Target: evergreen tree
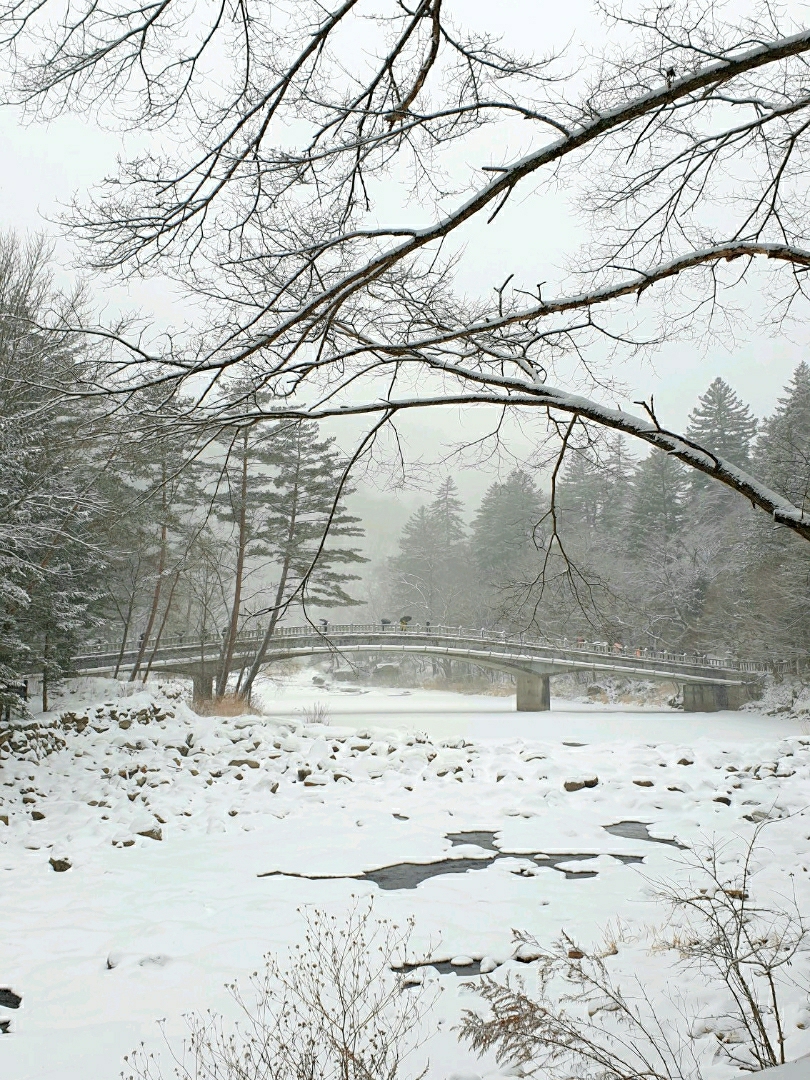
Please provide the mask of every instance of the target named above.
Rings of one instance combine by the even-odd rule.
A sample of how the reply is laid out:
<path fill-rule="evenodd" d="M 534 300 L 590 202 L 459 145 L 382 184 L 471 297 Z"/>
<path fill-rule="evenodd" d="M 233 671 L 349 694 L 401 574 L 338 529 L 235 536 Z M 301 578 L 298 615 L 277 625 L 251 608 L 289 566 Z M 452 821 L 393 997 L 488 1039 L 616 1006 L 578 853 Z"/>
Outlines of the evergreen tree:
<path fill-rule="evenodd" d="M 751 445 L 757 431 L 757 419 L 751 414 L 750 409 L 724 380 L 718 377 L 713 380 L 705 393 L 698 398 L 698 403 L 690 414 L 687 437 L 741 467 L 747 468 L 750 463 Z M 701 474 L 695 474 L 708 483 L 711 479 Z"/>
<path fill-rule="evenodd" d="M 228 622 L 224 635 L 222 663 L 217 677 L 216 692 L 218 696 L 224 693 L 240 626 L 244 589 L 250 556 L 264 551 L 259 536 L 261 525 L 278 501 L 272 472 L 283 465 L 276 426 L 264 424 L 224 432 L 220 437 L 226 448 L 226 460 L 223 468 L 216 466 L 220 473 L 213 505 L 219 520 L 230 525 L 233 539 L 233 564 L 230 568 L 233 584 Z"/>
<path fill-rule="evenodd" d="M 698 403 L 690 414 L 686 435 L 691 440 L 744 469 L 749 469 L 751 462 L 751 448 L 759 424 L 747 406 L 724 380 L 718 377 L 713 380 L 705 393 L 698 398 Z M 735 494 L 700 472 L 693 471 L 690 476 L 689 489 L 699 501 L 698 513 L 703 519 L 729 510 Z"/>
<path fill-rule="evenodd" d="M 568 456 L 567 463 L 557 486 L 557 501 L 560 520 L 569 535 L 582 530 L 598 535 L 598 541 L 613 544 L 623 528 L 629 496 L 633 463 L 626 449 L 624 438 L 618 434 L 608 436 L 598 445 L 574 451 Z"/>
<path fill-rule="evenodd" d="M 124 551 L 139 567 L 138 575 L 129 575 L 134 592 L 119 609 L 125 606 L 129 616 L 124 620 L 120 653 L 137 639 L 137 655 L 128 679 L 134 682 L 140 673 L 145 682 L 163 635 L 169 623 L 178 594 L 178 587 L 191 544 L 198 528 L 193 522 L 193 515 L 199 507 L 203 519 L 208 511 L 199 482 L 199 468 L 189 461 L 188 448 L 171 429 L 186 405 L 182 401 L 164 402 L 160 390 L 148 390 L 132 402 L 132 439 L 115 463 L 125 482 L 124 505 L 117 507 L 121 526 L 132 530 L 130 545 L 124 544 Z"/>
<path fill-rule="evenodd" d="M 58 320 L 61 306 L 70 309 L 80 298 L 62 298 L 54 291 L 48 267 L 49 252 L 41 241 L 21 242 L 9 235 L 0 238 L 0 697 L 5 708 L 14 703 L 10 687 L 25 675 L 40 674 L 43 682 L 43 706 L 47 708 L 48 686 L 69 670 L 78 634 L 93 624 L 102 560 L 96 528 L 105 510 L 94 483 L 105 467 L 103 446 L 93 429 L 96 418 L 92 407 L 73 396 L 92 380 L 92 363 L 83 341 L 63 332 L 37 329 L 48 320 Z"/>
<path fill-rule="evenodd" d="M 472 547 L 473 559 L 482 576 L 482 585 L 509 581 L 526 557 L 535 553 L 534 531 L 543 514 L 543 499 L 529 474 L 522 470 L 514 470 L 504 482 L 494 482 L 486 491 L 472 524 Z"/>
<path fill-rule="evenodd" d="M 672 552 L 676 545 L 685 519 L 684 509 L 687 481 L 684 467 L 675 459 L 657 450 L 653 451 L 637 465 L 631 483 L 629 509 L 625 532 L 628 554 L 635 555 L 646 552 L 659 556 Z"/>
<path fill-rule="evenodd" d="M 368 561 L 360 554 L 356 540 L 364 535 L 358 519 L 346 510 L 345 500 L 353 490 L 346 485 L 336 503 L 345 463 L 332 438 L 320 440 L 316 423 L 286 422 L 277 425 L 263 445 L 275 466 L 274 480 L 275 496 L 265 508 L 249 553 L 273 564 L 278 575 L 269 610 L 269 623 L 251 667 L 239 689 L 245 696 L 249 695 L 278 622 L 292 603 L 301 606 L 341 607 L 358 603 L 346 590 L 358 577 L 351 568 Z"/>
<path fill-rule="evenodd" d="M 397 609 L 396 616 L 409 615 L 418 622 L 457 624 L 464 620 L 470 591 L 469 556 L 466 527 L 463 518 L 463 507 L 452 479 L 448 478 L 440 485 L 432 502 L 415 513 L 404 526 L 399 546 L 399 553 L 389 561 L 390 599 Z"/>
<path fill-rule="evenodd" d="M 810 648 L 810 560 L 806 543 L 782 529 L 774 528 L 772 522 L 758 516 L 750 541 L 747 564 L 740 576 L 742 584 L 750 598 L 750 609 L 757 631 L 758 653 L 805 656 Z M 756 447 L 757 466 L 771 487 L 806 512 L 810 512 L 810 367 L 803 362 L 797 366 L 771 417 L 764 421 Z"/>
<path fill-rule="evenodd" d="M 764 422 L 757 450 L 757 456 L 769 483 L 795 505 L 810 510 L 810 367 L 802 361 L 797 367 L 783 397 L 779 398 L 775 413 Z"/>

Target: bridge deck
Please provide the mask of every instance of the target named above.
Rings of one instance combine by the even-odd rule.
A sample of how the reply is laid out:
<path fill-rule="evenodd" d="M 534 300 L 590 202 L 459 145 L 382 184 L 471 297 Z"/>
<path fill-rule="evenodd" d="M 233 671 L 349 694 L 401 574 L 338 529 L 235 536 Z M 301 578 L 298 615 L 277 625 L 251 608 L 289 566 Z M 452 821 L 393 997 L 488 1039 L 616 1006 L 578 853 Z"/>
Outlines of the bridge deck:
<path fill-rule="evenodd" d="M 634 678 L 720 685 L 742 685 L 760 681 L 767 674 L 787 667 L 779 663 L 669 653 L 644 649 L 629 650 L 596 643 L 570 644 L 566 641 L 546 641 L 496 631 L 444 626 L 382 629 L 379 624 L 331 625 L 325 633 L 310 626 L 286 627 L 277 629 L 266 657 L 268 664 L 285 658 L 324 654 L 392 653 L 443 656 L 507 670 L 554 674 L 577 670 L 619 674 Z M 221 638 L 210 637 L 204 640 L 190 642 L 177 638 L 157 645 L 148 642 L 143 663 L 150 662 L 153 670 L 194 671 L 202 667 L 214 669 L 222 662 Z M 119 661 L 122 673 L 130 670 L 137 658 L 138 649 L 127 649 L 123 654 L 103 644 L 96 650 L 75 658 L 76 668 L 82 675 L 114 670 Z M 264 633 L 260 629 L 239 634 L 230 668 L 238 668 L 252 659 Z"/>

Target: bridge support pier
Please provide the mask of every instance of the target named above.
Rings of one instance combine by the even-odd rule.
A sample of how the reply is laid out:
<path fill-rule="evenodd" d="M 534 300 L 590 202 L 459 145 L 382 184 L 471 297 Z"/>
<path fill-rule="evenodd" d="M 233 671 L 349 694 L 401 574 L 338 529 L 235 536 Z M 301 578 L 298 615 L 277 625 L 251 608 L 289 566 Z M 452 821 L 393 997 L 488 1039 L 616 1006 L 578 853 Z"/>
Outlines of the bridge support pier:
<path fill-rule="evenodd" d="M 710 712 L 722 710 L 738 710 L 746 703 L 755 697 L 754 688 L 744 685 L 724 685 L 690 683 L 683 686 L 683 708 L 685 712 Z"/>
<path fill-rule="evenodd" d="M 518 673 L 516 677 L 517 687 L 517 711 L 527 711 L 531 712 L 544 711 L 550 711 L 550 676 L 539 675 L 528 673 Z"/>

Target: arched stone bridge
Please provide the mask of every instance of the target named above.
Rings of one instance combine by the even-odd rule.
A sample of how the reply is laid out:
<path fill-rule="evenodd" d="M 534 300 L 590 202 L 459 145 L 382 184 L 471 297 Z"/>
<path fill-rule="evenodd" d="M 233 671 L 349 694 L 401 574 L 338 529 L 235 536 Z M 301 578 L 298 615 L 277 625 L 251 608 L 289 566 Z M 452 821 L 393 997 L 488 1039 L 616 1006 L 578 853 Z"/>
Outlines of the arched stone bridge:
<path fill-rule="evenodd" d="M 577 671 L 592 672 L 594 679 L 601 675 L 619 675 L 633 679 L 668 681 L 683 686 L 685 711 L 710 711 L 736 708 L 759 695 L 763 678 L 769 673 L 788 669 L 787 663 L 767 663 L 635 649 L 589 643 L 550 642 L 491 630 L 441 626 L 402 628 L 377 624 L 330 625 L 325 632 L 309 626 L 277 628 L 263 663 L 269 665 L 285 659 L 330 655 L 350 659 L 358 655 L 429 656 L 466 662 L 511 673 L 517 682 L 517 711 L 542 711 L 550 708 L 550 677 Z M 177 639 L 146 648 L 145 659 L 151 658 L 151 671 L 180 673 L 193 679 L 195 699 L 211 698 L 214 677 L 222 662 L 221 639 L 212 637 L 194 642 Z M 119 662 L 119 651 L 100 645 L 97 650 L 74 658 L 79 674 L 102 674 L 112 672 Z M 229 668 L 237 671 L 252 661 L 263 632 L 259 630 L 240 633 Z M 136 662 L 137 650 L 129 649 L 120 658 L 120 672 L 124 674 Z"/>

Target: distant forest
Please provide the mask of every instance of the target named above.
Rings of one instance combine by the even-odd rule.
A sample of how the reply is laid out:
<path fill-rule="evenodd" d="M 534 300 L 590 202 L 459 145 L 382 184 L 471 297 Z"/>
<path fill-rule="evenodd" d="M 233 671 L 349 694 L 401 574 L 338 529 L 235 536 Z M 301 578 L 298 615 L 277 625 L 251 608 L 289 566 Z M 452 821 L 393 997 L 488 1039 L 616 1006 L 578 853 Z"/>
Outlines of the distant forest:
<path fill-rule="evenodd" d="M 394 619 L 407 614 L 416 622 L 493 627 L 698 652 L 758 657 L 807 655 L 810 644 L 810 566 L 805 543 L 747 504 L 740 496 L 656 449 L 640 461 L 630 456 L 623 436 L 593 432 L 586 444 L 569 448 L 550 495 L 535 476 L 519 468 L 490 486 L 473 515 L 460 499 L 452 479 L 445 479 L 430 502 L 416 511 L 403 529 L 397 554 L 378 572 L 373 608 Z M 810 512 L 810 366 L 800 363 L 771 416 L 760 423 L 727 383 L 716 377 L 691 412 L 687 437 L 761 477 L 776 491 Z"/>

